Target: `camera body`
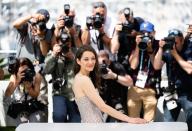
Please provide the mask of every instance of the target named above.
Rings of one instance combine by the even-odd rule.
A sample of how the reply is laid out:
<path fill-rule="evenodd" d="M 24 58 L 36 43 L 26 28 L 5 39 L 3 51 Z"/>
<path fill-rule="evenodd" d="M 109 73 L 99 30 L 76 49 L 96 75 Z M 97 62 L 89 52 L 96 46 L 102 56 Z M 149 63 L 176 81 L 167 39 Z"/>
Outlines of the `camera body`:
<path fill-rule="evenodd" d="M 101 74 L 104 75 L 108 73 L 107 67 L 109 67 L 107 65 L 103 63 L 104 64 L 100 64 L 99 67 Z"/>
<path fill-rule="evenodd" d="M 124 32 L 128 34 L 132 34 L 131 33 L 134 28 L 134 24 L 130 23 L 127 21 L 123 23 L 122 24 L 122 32 Z"/>
<path fill-rule="evenodd" d="M 68 42 L 70 42 L 70 35 L 65 31 L 63 29 L 60 35 L 60 40 L 62 44 L 60 45 L 62 49 L 61 48 L 61 52 L 65 54 L 68 53 L 70 48 L 69 47 Z"/>
<path fill-rule="evenodd" d="M 92 28 L 97 29 L 98 29 L 102 27 L 102 25 L 104 22 L 104 18 L 101 14 L 100 16 L 100 13 L 96 13 L 96 15 L 94 16 L 88 16 L 86 19 L 86 24 L 89 30 L 90 29 L 94 29 Z"/>
<path fill-rule="evenodd" d="M 59 95 L 61 92 L 61 88 L 65 86 L 66 84 L 66 83 L 65 79 L 61 78 L 58 78 L 52 81 L 53 89 L 53 94 L 55 95 Z"/>
<path fill-rule="evenodd" d="M 41 21 L 34 22 L 30 21 L 28 22 L 33 26 L 34 26 L 39 30 L 45 32 L 47 29 L 46 25 L 46 21 L 45 20 L 41 20 Z"/>
<path fill-rule="evenodd" d="M 29 115 L 39 110 L 44 111 L 42 110 L 46 109 L 46 105 L 45 105 L 39 101 L 38 101 L 35 99 L 29 99 L 31 100 L 19 101 L 15 101 L 10 104 L 8 108 L 7 114 L 10 116 L 15 119 L 15 117 L 16 119 L 18 115 L 23 112 L 27 113 L 27 115 Z"/>
<path fill-rule="evenodd" d="M 172 81 L 168 82 L 167 80 L 162 80 L 161 83 L 161 87 L 163 94 L 166 104 L 166 105 L 169 111 L 170 110 L 171 110 L 177 107 L 177 101 L 178 97 L 176 89 L 174 82 L 170 82 Z"/>
<path fill-rule="evenodd" d="M 69 16 L 70 10 L 70 5 L 69 4 L 65 4 L 64 7 L 64 11 L 66 15 L 66 16 L 63 17 L 64 23 L 65 21 L 65 25 L 67 28 L 71 28 L 72 27 L 74 23 L 73 18 L 73 16 Z"/>
<path fill-rule="evenodd" d="M 101 75 L 104 75 L 108 73 L 107 66 L 108 68 L 108 66 L 105 60 L 104 59 L 100 65 L 99 63 L 99 68 Z"/>
<path fill-rule="evenodd" d="M 24 81 L 32 82 L 33 80 L 34 75 L 35 77 L 35 71 L 29 68 L 28 67 L 25 71 L 24 69 L 24 74 L 25 74 L 23 78 L 21 79 L 21 83 Z"/>
<path fill-rule="evenodd" d="M 44 31 L 45 32 L 47 28 L 46 26 L 46 22 L 44 21 L 39 21 L 36 23 L 36 27 L 41 31 Z"/>
<path fill-rule="evenodd" d="M 163 47 L 163 50 L 166 52 L 170 52 L 172 50 L 175 43 L 175 37 L 173 37 L 169 36 L 171 37 L 166 37 L 164 38 L 165 44 Z"/>
<path fill-rule="evenodd" d="M 13 56 L 10 56 L 8 59 L 8 71 L 10 74 L 14 74 L 18 69 L 19 67 L 19 60 Z"/>
<path fill-rule="evenodd" d="M 140 50 L 146 50 L 147 46 L 148 46 L 148 42 L 153 39 L 148 35 L 150 34 L 147 33 L 143 33 L 145 34 L 141 37 L 142 39 L 138 46 Z"/>

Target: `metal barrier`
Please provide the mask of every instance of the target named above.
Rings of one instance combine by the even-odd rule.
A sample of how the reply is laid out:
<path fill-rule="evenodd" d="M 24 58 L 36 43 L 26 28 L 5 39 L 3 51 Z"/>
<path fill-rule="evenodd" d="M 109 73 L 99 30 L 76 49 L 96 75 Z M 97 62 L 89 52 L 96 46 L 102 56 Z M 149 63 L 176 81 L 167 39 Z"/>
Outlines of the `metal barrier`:
<path fill-rule="evenodd" d="M 108 123 L 96 124 L 88 123 L 90 124 L 82 123 L 31 123 L 23 124 L 19 125 L 16 129 L 16 131 L 43 131 L 41 130 L 50 131 L 108 131 L 106 130 L 111 131 L 147 131 L 188 131 L 186 123 L 180 122 L 151 122 L 153 123 L 143 124 L 138 124 L 120 123 Z"/>

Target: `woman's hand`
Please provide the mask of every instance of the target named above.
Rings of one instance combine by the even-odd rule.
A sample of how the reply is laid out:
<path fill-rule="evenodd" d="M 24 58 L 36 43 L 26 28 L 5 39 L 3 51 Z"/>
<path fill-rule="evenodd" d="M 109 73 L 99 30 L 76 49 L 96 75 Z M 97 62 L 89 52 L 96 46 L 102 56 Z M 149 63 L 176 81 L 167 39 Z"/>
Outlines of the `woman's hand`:
<path fill-rule="evenodd" d="M 129 123 L 138 124 L 143 124 L 148 123 L 148 121 L 144 119 L 140 118 L 129 118 L 127 122 Z"/>

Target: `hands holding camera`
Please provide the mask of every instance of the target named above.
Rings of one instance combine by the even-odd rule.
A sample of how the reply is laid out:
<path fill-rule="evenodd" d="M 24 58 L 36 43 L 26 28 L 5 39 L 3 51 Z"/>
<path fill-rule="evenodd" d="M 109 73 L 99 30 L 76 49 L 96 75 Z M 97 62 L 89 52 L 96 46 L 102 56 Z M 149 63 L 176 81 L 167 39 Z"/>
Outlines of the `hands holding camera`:
<path fill-rule="evenodd" d="M 145 50 L 149 53 L 147 54 L 152 54 L 153 53 L 152 42 L 151 38 L 147 36 L 141 35 L 137 35 L 136 38 L 136 42 L 137 46 L 139 49 L 144 51 Z"/>
<path fill-rule="evenodd" d="M 24 71 L 28 68 L 25 66 L 21 66 L 21 68 L 20 66 L 16 75 L 16 83 L 20 83 L 25 76 L 25 72 Z"/>
<path fill-rule="evenodd" d="M 111 70 L 112 69 L 106 68 L 107 69 L 107 73 L 102 75 L 102 78 L 107 79 L 115 79 L 113 80 L 117 79 L 118 75 Z"/>
<path fill-rule="evenodd" d="M 44 21 L 45 20 L 45 16 L 39 13 L 34 13 L 36 14 L 32 14 L 31 17 L 31 22 L 33 23 L 37 23 L 39 21 Z"/>

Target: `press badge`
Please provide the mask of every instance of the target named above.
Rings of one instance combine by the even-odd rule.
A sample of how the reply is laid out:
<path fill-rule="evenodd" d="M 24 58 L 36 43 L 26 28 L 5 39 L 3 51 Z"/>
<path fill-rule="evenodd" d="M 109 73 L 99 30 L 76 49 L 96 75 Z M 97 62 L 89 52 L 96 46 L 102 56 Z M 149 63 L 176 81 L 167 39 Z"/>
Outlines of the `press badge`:
<path fill-rule="evenodd" d="M 137 80 L 136 81 L 135 86 L 142 88 L 144 88 L 147 80 L 148 74 L 147 72 L 143 71 L 139 71 L 137 76 Z"/>

